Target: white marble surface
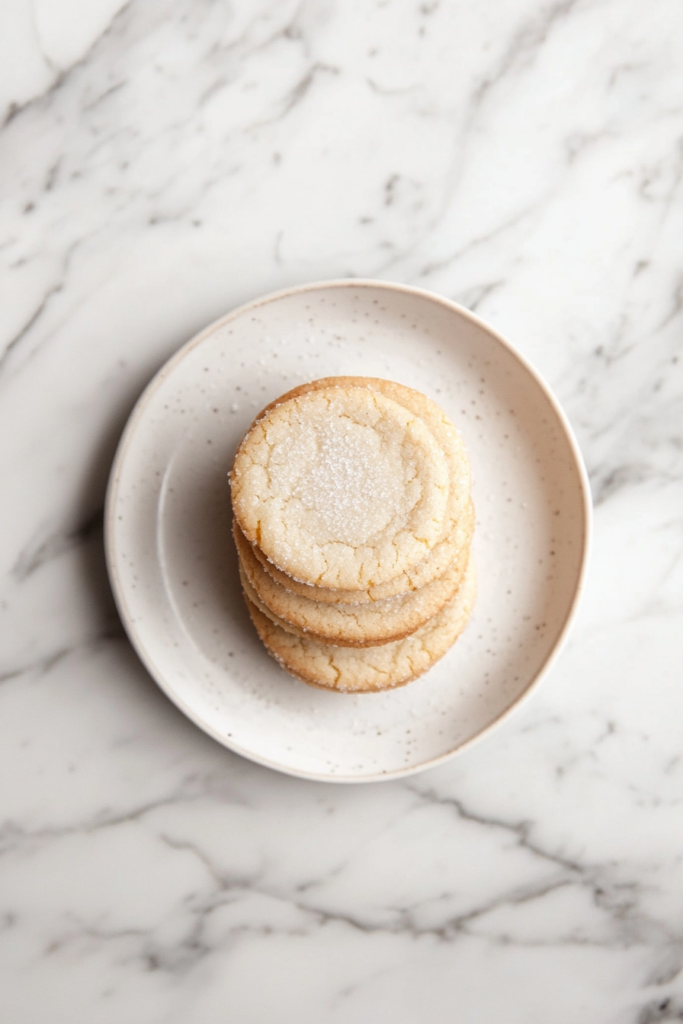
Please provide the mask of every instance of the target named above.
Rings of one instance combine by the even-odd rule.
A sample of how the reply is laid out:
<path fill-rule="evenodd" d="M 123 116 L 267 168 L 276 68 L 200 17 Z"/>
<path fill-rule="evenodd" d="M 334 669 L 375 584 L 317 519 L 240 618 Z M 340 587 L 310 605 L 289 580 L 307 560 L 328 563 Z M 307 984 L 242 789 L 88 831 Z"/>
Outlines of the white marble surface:
<path fill-rule="evenodd" d="M 0 535 L 0 1021 L 9 1024 L 219 1024 L 414 1024 L 647 1024 L 683 1020 L 683 344 L 683 10 L 678 0 L 345 2 L 181 0 L 6 0 L 0 11 L 0 102 L 7 117 L 0 136 L 0 435 L 3 511 Z M 475 309 L 508 336 L 544 372 L 564 403 L 583 447 L 596 498 L 596 539 L 588 592 L 570 644 L 539 694 L 498 731 L 446 767 L 403 781 L 367 787 L 330 787 L 282 777 L 227 753 L 182 718 L 147 677 L 121 633 L 104 572 L 101 525 L 104 485 L 118 434 L 135 397 L 156 367 L 198 328 L 247 298 L 290 284 L 352 274 L 430 287 Z"/>

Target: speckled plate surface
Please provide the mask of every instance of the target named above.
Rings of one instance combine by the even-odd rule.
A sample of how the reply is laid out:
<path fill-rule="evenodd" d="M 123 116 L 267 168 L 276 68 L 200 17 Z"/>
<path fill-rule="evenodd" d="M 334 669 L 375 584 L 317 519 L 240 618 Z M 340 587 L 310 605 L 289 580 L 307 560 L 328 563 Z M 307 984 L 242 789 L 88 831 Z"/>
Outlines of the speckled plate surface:
<path fill-rule="evenodd" d="M 589 491 L 580 455 L 558 403 L 532 369 L 502 339 L 475 316 L 448 301 L 419 290 L 372 281 L 340 281 L 312 285 L 269 296 L 225 316 L 184 346 L 158 373 L 140 399 L 125 430 L 112 471 L 106 509 L 107 558 L 115 596 L 129 636 L 150 673 L 181 710 L 218 741 L 253 760 L 291 774 L 329 781 L 375 781 L 419 771 L 454 755 L 497 722 L 526 695 L 549 666 L 565 636 L 579 596 L 584 572 L 590 523 Z M 388 693 L 351 696 L 312 689 L 286 675 L 262 648 L 243 605 L 231 537 L 228 473 L 236 447 L 257 412 L 272 399 L 304 380 L 343 373 L 387 377 L 419 389 L 439 403 L 462 432 L 471 456 L 477 525 L 474 542 L 480 593 L 473 617 L 458 644 L 428 674 L 404 688 Z"/>

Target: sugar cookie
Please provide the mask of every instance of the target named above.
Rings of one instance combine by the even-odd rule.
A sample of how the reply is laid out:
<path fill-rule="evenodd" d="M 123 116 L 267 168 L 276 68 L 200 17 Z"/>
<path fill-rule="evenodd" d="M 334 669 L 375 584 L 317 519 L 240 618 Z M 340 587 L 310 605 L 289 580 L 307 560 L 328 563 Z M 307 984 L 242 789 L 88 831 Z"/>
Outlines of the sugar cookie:
<path fill-rule="evenodd" d="M 384 690 L 406 684 L 431 668 L 448 650 L 462 633 L 471 612 L 476 595 L 476 574 L 472 560 L 462 584 L 457 593 L 440 612 L 409 637 L 383 646 L 362 649 L 331 646 L 287 632 L 274 623 L 247 599 L 248 610 L 261 639 L 268 650 L 286 671 L 309 685 L 345 692 L 367 692 Z"/>
<path fill-rule="evenodd" d="M 234 514 L 243 532 L 276 566 L 299 581 L 342 590 L 363 591 L 398 577 L 420 562 L 443 535 L 449 492 L 449 470 L 445 455 L 422 420 L 399 403 L 365 387 L 330 387 L 316 390 L 278 403 L 253 424 L 238 450 L 231 477 Z"/>
<path fill-rule="evenodd" d="M 441 610 L 457 591 L 466 571 L 469 557 L 469 542 L 463 545 L 459 555 L 441 577 L 422 588 L 382 601 L 362 605 L 332 604 L 315 600 L 319 587 L 309 588 L 310 597 L 303 597 L 287 589 L 269 575 L 258 560 L 245 537 L 235 525 L 233 530 L 242 568 L 246 576 L 245 589 L 249 598 L 261 611 L 286 630 L 309 636 L 322 642 L 343 646 L 366 647 L 395 641 L 413 632 Z"/>
<path fill-rule="evenodd" d="M 456 557 L 461 544 L 462 531 L 457 531 L 462 519 L 471 508 L 471 477 L 469 459 L 461 436 L 444 412 L 437 404 L 421 393 L 405 385 L 379 378 L 363 377 L 329 377 L 298 386 L 264 409 L 262 415 L 290 399 L 332 387 L 364 387 L 400 404 L 422 420 L 428 428 L 446 457 L 449 475 L 449 491 L 443 529 L 436 543 L 425 555 L 423 559 L 392 579 L 368 589 L 366 600 L 381 600 L 424 586 L 441 575 Z M 304 584 L 286 583 L 276 575 L 265 554 L 256 549 L 255 553 L 279 582 L 305 597 Z M 320 596 L 320 600 L 335 600 L 335 595 Z"/>
<path fill-rule="evenodd" d="M 342 591 L 337 589 L 320 587 L 302 583 L 280 570 L 270 562 L 256 545 L 249 545 L 252 554 L 260 563 L 262 568 L 279 584 L 295 594 L 324 603 L 354 605 L 367 604 L 397 596 L 389 583 L 366 591 Z M 441 555 L 447 550 L 454 552 L 454 560 L 460 558 L 464 549 L 468 548 L 474 531 L 475 521 L 474 507 L 470 499 L 464 515 L 460 518 L 452 536 L 447 539 L 447 547 L 444 539 L 438 543 L 443 545 Z M 234 529 L 248 545 L 248 542 L 235 522 Z M 416 568 L 421 574 L 428 575 L 422 568 L 422 562 Z M 409 593 L 410 589 L 404 589 L 399 593 Z M 428 579 L 426 585 L 432 581 Z"/>

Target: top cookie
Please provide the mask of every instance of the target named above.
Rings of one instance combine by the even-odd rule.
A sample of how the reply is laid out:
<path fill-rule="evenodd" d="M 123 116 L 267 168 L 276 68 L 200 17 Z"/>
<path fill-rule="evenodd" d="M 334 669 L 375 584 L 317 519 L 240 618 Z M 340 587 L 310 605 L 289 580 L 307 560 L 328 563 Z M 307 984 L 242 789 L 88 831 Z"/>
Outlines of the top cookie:
<path fill-rule="evenodd" d="M 237 453 L 231 477 L 234 514 L 244 533 L 277 567 L 302 582 L 345 590 L 361 590 L 391 580 L 422 560 L 442 534 L 449 490 L 449 473 L 444 455 L 423 421 L 391 399 L 362 387 L 334 387 L 311 392 L 273 406 L 250 428 Z"/>
<path fill-rule="evenodd" d="M 442 409 L 433 401 L 414 389 L 385 379 L 353 376 L 323 378 L 298 386 L 268 405 L 260 414 L 261 417 L 282 402 L 315 391 L 332 387 L 361 387 L 377 392 L 403 406 L 423 421 L 444 453 L 449 470 L 449 492 L 442 536 L 421 561 L 387 582 L 369 588 L 365 591 L 347 591 L 345 595 L 333 589 L 323 590 L 319 589 L 314 598 L 334 602 L 358 603 L 381 600 L 424 587 L 442 575 L 457 557 L 473 528 L 469 461 L 463 440 Z M 278 577 L 276 569 L 256 546 L 254 552 L 268 571 L 286 587 L 306 597 L 312 596 L 304 585 L 290 579 Z"/>

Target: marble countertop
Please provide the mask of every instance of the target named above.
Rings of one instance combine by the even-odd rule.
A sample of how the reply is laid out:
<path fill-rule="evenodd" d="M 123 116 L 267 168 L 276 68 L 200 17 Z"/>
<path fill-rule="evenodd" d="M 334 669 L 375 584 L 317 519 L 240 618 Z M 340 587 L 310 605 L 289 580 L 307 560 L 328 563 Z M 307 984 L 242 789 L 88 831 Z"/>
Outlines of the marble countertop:
<path fill-rule="evenodd" d="M 272 1024 L 453 1024 L 647 1024 L 683 1020 L 683 254 L 683 11 L 677 0 L 563 0 L 552 2 L 206 0 L 8 0 L 0 13 L 0 281 L 0 438 L 3 510 L 0 544 L 0 1020 L 5 1024 Z M 196 330 L 243 301 L 290 284 L 351 275 L 424 286 L 470 307 L 500 330 L 544 373 L 565 406 L 584 452 L 595 498 L 595 543 L 587 592 L 570 642 L 538 694 L 500 728 L 447 766 L 400 781 L 357 787 L 316 784 L 279 775 L 226 752 L 184 719 L 148 678 L 121 631 L 106 577 L 102 540 L 102 497 L 115 446 L 130 407 L 155 369 Z"/>

